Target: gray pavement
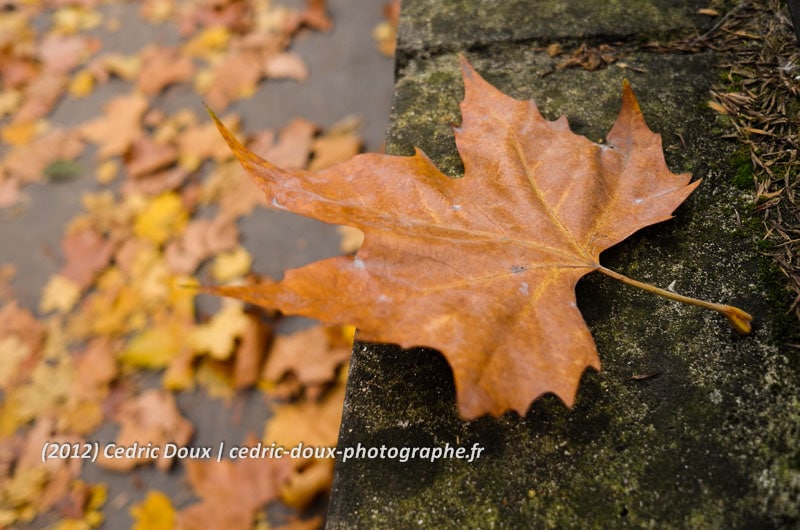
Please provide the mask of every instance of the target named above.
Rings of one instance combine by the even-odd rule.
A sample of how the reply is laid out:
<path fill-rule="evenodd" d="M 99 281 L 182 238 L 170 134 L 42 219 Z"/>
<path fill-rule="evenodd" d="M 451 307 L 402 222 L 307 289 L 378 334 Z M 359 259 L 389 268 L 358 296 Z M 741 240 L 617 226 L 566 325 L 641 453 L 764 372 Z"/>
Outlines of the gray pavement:
<path fill-rule="evenodd" d="M 381 150 L 387 128 L 393 77 L 393 60 L 379 54 L 370 32 L 382 19 L 382 1 L 332 0 L 328 9 L 335 26 L 329 33 L 305 32 L 298 36 L 291 49 L 302 57 L 310 68 L 308 82 L 265 81 L 251 99 L 235 102 L 228 110 L 243 116 L 243 131 L 253 132 L 265 128 L 279 128 L 298 116 L 326 128 L 348 116 L 358 116 L 362 122 L 361 133 L 367 150 Z M 14 263 L 18 272 L 12 285 L 21 305 L 38 313 L 38 302 L 47 279 L 62 266 L 60 245 L 66 223 L 82 211 L 81 193 L 101 189 L 95 181 L 93 149 L 89 149 L 79 162 L 86 170 L 79 178 L 59 183 L 32 185 L 25 189 L 31 198 L 28 207 L 0 217 L 0 263 Z M 283 270 L 339 253 L 339 237 L 332 227 L 297 216 L 259 209 L 241 224 L 243 243 L 254 256 L 253 270 L 279 277 Z M 247 433 L 261 434 L 270 411 L 260 392 L 246 392 L 228 405 L 199 391 L 178 394 L 179 409 L 197 427 L 193 445 L 206 445 L 223 438 L 235 443 L 243 440 Z M 130 527 L 129 508 L 152 489 L 166 491 L 180 507 L 193 501 L 180 465 L 166 474 L 147 466 L 122 475 L 87 465 L 82 476 L 87 481 L 108 483 L 109 495 L 104 511 L 106 521 L 102 528 L 114 530 Z M 100 29 L 95 32 L 103 41 L 103 51 L 135 52 L 148 43 L 170 44 L 179 41 L 173 25 L 148 25 L 137 16 L 138 3 L 104 6 L 106 14 L 119 16 L 125 26 L 113 34 Z M 84 99 L 64 98 L 48 118 L 52 123 L 73 126 L 101 114 L 104 103 L 112 97 L 130 91 L 130 84 L 112 81 Z M 188 106 L 203 116 L 202 100 L 189 86 L 175 86 L 156 98 L 154 106 L 169 112 Z M 113 441 L 117 429 L 108 423 L 91 437 L 100 441 Z M 142 374 L 136 383 L 144 387 L 160 385 L 159 376 Z M 53 520 L 48 518 L 35 522 L 35 528 Z M 286 520 L 273 512 L 276 524 Z M 302 6 L 305 2 L 295 1 L 284 5 Z"/>

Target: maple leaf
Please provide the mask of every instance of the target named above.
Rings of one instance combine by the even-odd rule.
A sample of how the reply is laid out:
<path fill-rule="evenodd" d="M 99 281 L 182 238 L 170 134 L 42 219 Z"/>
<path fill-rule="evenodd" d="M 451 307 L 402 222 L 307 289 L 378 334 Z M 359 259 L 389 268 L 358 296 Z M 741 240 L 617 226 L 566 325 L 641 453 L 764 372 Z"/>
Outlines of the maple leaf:
<path fill-rule="evenodd" d="M 523 415 L 534 399 L 550 391 L 571 407 L 584 369 L 601 367 L 596 346 L 576 304 L 575 285 L 583 275 L 597 270 L 626 283 L 672 298 L 721 311 L 740 332 L 749 332 L 751 316 L 736 308 L 694 300 L 632 280 L 600 265 L 599 254 L 641 228 L 671 218 L 672 213 L 700 183 L 689 183 L 691 174 L 672 174 L 665 164 L 659 136 L 648 129 L 631 88 L 624 83 L 621 111 L 603 146 L 570 132 L 565 116 L 552 122 L 543 118 L 534 103 L 514 100 L 487 83 L 461 58 L 466 94 L 461 105 L 463 119 L 454 136 L 466 170 L 463 179 L 445 177 L 418 148 L 412 157 L 366 154 L 321 171 L 283 170 L 247 150 L 217 121 L 220 131 L 246 171 L 265 192 L 272 208 L 294 211 L 329 223 L 351 225 L 365 232 L 365 242 L 354 258 L 340 256 L 288 271 L 281 282 L 269 281 L 253 286 L 208 288 L 212 292 L 328 322 L 356 324 L 362 340 L 432 347 L 441 351 L 453 368 L 459 412 L 467 419 L 490 413 L 498 416 L 511 408 Z"/>
<path fill-rule="evenodd" d="M 178 515 L 177 527 L 186 530 L 213 528 L 224 528 L 232 530 L 250 530 L 257 509 L 277 497 L 279 488 L 286 480 L 290 471 L 291 464 L 289 459 L 256 458 L 235 460 L 225 459 L 219 461 L 185 460 L 188 482 L 202 500 L 182 510 Z M 254 436 L 249 436 L 245 443 L 246 447 L 254 447 L 257 443 Z"/>
<path fill-rule="evenodd" d="M 159 491 L 148 491 L 146 497 L 142 502 L 131 507 L 129 512 L 134 520 L 131 530 L 173 530 L 175 523 L 176 513 L 169 498 L 163 493 Z"/>

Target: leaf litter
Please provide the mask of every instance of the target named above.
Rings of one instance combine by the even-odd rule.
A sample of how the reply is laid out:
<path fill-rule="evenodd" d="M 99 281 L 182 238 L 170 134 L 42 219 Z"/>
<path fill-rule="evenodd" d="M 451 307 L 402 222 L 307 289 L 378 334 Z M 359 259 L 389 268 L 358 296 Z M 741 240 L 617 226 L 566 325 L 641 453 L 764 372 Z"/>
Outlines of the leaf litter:
<path fill-rule="evenodd" d="M 99 190 L 83 195 L 84 211 L 64 227 L 63 261 L 42 290 L 38 316 L 17 303 L 13 290 L 14 266 L 0 264 L 0 529 L 33 523 L 60 530 L 97 527 L 103 522 L 107 491 L 104 483 L 88 484 L 81 477 L 88 464 L 79 459 L 40 460 L 44 442 L 82 443 L 93 440 L 99 427 L 116 424 L 115 444 L 191 445 L 195 430 L 174 399 L 179 391 L 200 387 L 208 395 L 234 396 L 237 391 L 258 388 L 270 400 L 281 400 L 276 427 L 264 426 L 265 435 L 275 431 L 281 440 L 249 438 L 246 444 L 288 442 L 287 429 L 304 442 L 335 445 L 343 398 L 344 370 L 352 338 L 353 328 L 313 327 L 289 336 L 276 335 L 271 329 L 277 314 L 229 302 L 216 311 L 197 310 L 194 275 L 202 273 L 219 282 L 242 285 L 252 281 L 252 258 L 241 244 L 237 221 L 258 206 L 255 187 L 220 140 L 214 124 L 185 108 L 169 114 L 156 110 L 154 100 L 175 85 L 192 87 L 218 112 L 253 93 L 264 79 L 278 78 L 304 82 L 309 73 L 302 59 L 287 49 L 300 30 L 327 31 L 331 26 L 324 1 L 310 0 L 305 9 L 294 10 L 268 2 L 148 0 L 139 4 L 139 15 L 151 24 L 173 24 L 183 37 L 179 45 L 151 45 L 131 54 L 105 50 L 101 39 L 85 33 L 102 27 L 111 33 L 123 25 L 93 0 L 68 2 L 17 3 L 0 13 L 0 91 L 0 207 L 13 214 L 13 207 L 37 208 L 25 199 L 24 189 L 62 166 L 84 171 L 75 162 L 90 146 L 96 155 Z M 332 461 L 294 463 L 286 459 L 223 460 L 219 463 L 183 461 L 196 502 L 152 490 L 138 504 L 124 498 L 110 500 L 116 505 L 128 503 L 134 527 L 141 530 L 176 528 L 265 528 L 264 509 L 267 503 L 282 502 L 297 509 L 284 527 L 319 528 L 320 517 L 302 518 L 302 509 L 328 490 L 332 477 Z M 327 133 L 299 117 L 281 130 L 254 132 L 250 146 L 290 167 L 323 167 L 345 160 L 361 149 L 356 120 L 349 118 Z M 129 92 L 111 97 L 96 116 L 70 129 L 47 121 L 58 101 L 83 98 L 110 82 L 125 83 Z M 122 474 L 149 465 L 165 472 L 176 467 L 174 459 L 148 455 L 100 460 L 95 464 Z M 136 374 L 142 370 L 161 370 L 162 389 L 141 387 Z M 240 129 L 240 116 L 230 112 L 223 121 L 234 130 Z M 215 163 L 210 175 L 204 169 L 207 162 Z"/>

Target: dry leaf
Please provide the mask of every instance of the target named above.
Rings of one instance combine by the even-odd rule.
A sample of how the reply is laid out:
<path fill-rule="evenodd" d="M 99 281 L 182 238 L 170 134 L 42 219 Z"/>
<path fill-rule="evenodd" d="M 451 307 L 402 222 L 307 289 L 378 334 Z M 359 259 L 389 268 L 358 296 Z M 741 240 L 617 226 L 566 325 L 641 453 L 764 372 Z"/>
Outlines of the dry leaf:
<path fill-rule="evenodd" d="M 313 138 L 316 131 L 316 126 L 307 120 L 296 118 L 281 130 L 278 142 L 268 149 L 263 155 L 271 160 L 279 160 L 277 163 L 286 168 L 306 168 L 313 145 Z"/>
<path fill-rule="evenodd" d="M 122 425 L 115 441 L 118 447 L 130 447 L 136 444 L 142 445 L 161 446 L 169 442 L 182 446 L 187 445 L 194 431 L 192 424 L 181 416 L 172 394 L 159 390 L 148 390 L 136 398 L 123 403 L 116 415 L 116 419 Z M 157 469 L 166 470 L 172 465 L 172 458 L 166 458 L 162 451 L 155 460 L 146 453 L 130 458 L 107 458 L 101 453 L 97 460 L 97 464 L 104 468 L 119 471 L 128 471 L 141 464 L 156 460 Z"/>
<path fill-rule="evenodd" d="M 233 353 L 236 340 L 247 330 L 250 324 L 243 308 L 243 304 L 233 301 L 226 301 L 222 309 L 215 314 L 207 323 L 201 324 L 192 329 L 187 338 L 189 342 L 195 351 L 208 353 L 213 358 L 219 360 L 227 359 Z"/>
<path fill-rule="evenodd" d="M 134 521 L 131 530 L 173 530 L 175 525 L 176 513 L 168 496 L 159 491 L 148 491 L 144 500 L 130 508 L 129 512 Z"/>
<path fill-rule="evenodd" d="M 275 407 L 274 415 L 267 424 L 264 436 L 265 445 L 274 443 L 288 448 L 298 446 L 301 442 L 305 447 L 323 448 L 336 446 L 344 398 L 344 384 L 339 383 L 319 401 L 307 401 Z M 281 499 L 288 504 L 300 508 L 304 507 L 320 493 L 329 490 L 333 475 L 333 460 L 326 458 L 309 458 L 291 459 L 293 471 L 287 482 L 281 489 Z"/>
<path fill-rule="evenodd" d="M 176 193 L 168 192 L 155 197 L 137 216 L 134 226 L 134 230 L 137 236 L 157 244 L 163 243 L 172 237 L 180 235 L 188 221 L 188 214 L 184 208 L 181 198 Z"/>
<path fill-rule="evenodd" d="M 69 233 L 62 242 L 62 248 L 66 262 L 59 274 L 75 283 L 81 291 L 87 288 L 92 283 L 98 272 L 109 265 L 115 249 L 113 242 L 107 239 L 91 228 L 86 228 Z"/>
<path fill-rule="evenodd" d="M 308 79 L 308 69 L 304 62 L 298 55 L 289 52 L 285 52 L 268 56 L 264 64 L 264 75 L 269 78 L 286 79 L 291 79 L 302 82 Z"/>
<path fill-rule="evenodd" d="M 583 370 L 600 365 L 596 346 L 577 307 L 574 288 L 581 276 L 596 270 L 630 284 L 645 287 L 600 265 L 599 254 L 643 227 L 666 220 L 696 186 L 687 174 L 675 175 L 666 168 L 659 138 L 647 128 L 632 90 L 625 83 L 621 111 L 603 146 L 570 132 L 565 117 L 550 123 L 542 117 L 533 103 L 514 100 L 488 84 L 462 59 L 465 88 L 461 126 L 456 129 L 456 143 L 465 166 L 465 177 L 456 180 L 443 175 L 419 149 L 412 158 L 369 154 L 318 172 L 282 170 L 250 152 L 220 125 L 220 130 L 241 163 L 266 194 L 271 207 L 299 213 L 330 223 L 354 226 L 365 232 L 365 243 L 354 257 L 336 257 L 287 272 L 281 282 L 268 281 L 256 286 L 209 288 L 212 292 L 328 322 L 356 324 L 363 340 L 432 347 L 442 352 L 453 369 L 459 412 L 467 419 L 490 413 L 498 416 L 511 408 L 524 415 L 533 400 L 550 391 L 572 406 Z M 724 313 L 742 331 L 749 331 L 749 315 L 737 309 L 703 302 L 706 306 Z"/>
<path fill-rule="evenodd" d="M 154 141 L 154 140 L 147 136 L 143 136 L 134 140 L 124 158 L 126 170 L 130 176 L 135 178 L 144 176 L 169 166 L 176 162 L 178 158 L 178 149 L 168 143 Z"/>
<path fill-rule="evenodd" d="M 73 308 L 80 296 L 81 292 L 81 287 L 74 281 L 59 274 L 50 277 L 47 284 L 43 289 L 42 297 L 40 301 L 39 308 L 43 313 L 48 313 L 54 311 L 61 313 L 67 313 Z"/>
<path fill-rule="evenodd" d="M 263 74 L 258 54 L 248 51 L 241 51 L 232 53 L 215 65 L 209 75 L 209 85 L 205 87 L 199 87 L 209 106 L 217 111 L 223 111 L 233 100 L 249 98 L 255 91 L 257 85 Z"/>
<path fill-rule="evenodd" d="M 195 73 L 195 67 L 191 59 L 187 56 L 182 55 L 178 49 L 170 47 L 151 46 L 145 49 L 141 55 L 142 64 L 137 83 L 140 90 L 147 95 L 156 95 L 169 85 L 191 80 Z"/>
<path fill-rule="evenodd" d="M 84 150 L 84 144 L 75 130 L 65 130 L 60 128 L 47 131 L 40 135 L 33 137 L 23 145 L 14 148 L 7 153 L 2 162 L 2 166 L 10 177 L 18 179 L 23 183 L 41 181 L 45 173 L 45 169 L 53 163 L 63 160 L 72 160 L 78 157 Z M 32 124 L 35 132 L 36 124 Z"/>
<path fill-rule="evenodd" d="M 216 282 L 223 283 L 227 283 L 244 276 L 249 272 L 253 258 L 244 247 L 239 247 L 230 251 L 221 253 L 216 256 L 212 265 L 212 276 Z"/>
<path fill-rule="evenodd" d="M 131 144 L 143 134 L 141 127 L 141 119 L 148 105 L 148 101 L 142 94 L 135 93 L 128 95 L 118 96 L 104 106 L 104 116 L 90 121 L 81 126 L 80 130 L 84 138 L 100 146 L 97 155 L 101 159 L 123 154 L 130 148 Z"/>
<path fill-rule="evenodd" d="M 287 336 L 277 335 L 273 343 L 261 377 L 277 384 L 287 373 L 292 373 L 303 386 L 313 386 L 328 383 L 335 379 L 337 368 L 349 359 L 352 346 L 341 339 L 341 331 L 338 327 L 329 329 L 319 325 Z"/>
<path fill-rule="evenodd" d="M 276 499 L 280 486 L 286 481 L 291 465 L 289 459 L 279 458 L 259 458 L 230 460 L 226 458 L 220 462 L 197 460 L 185 460 L 189 482 L 202 501 L 179 512 L 177 527 L 183 530 L 204 530 L 208 528 L 217 528 L 229 530 L 250 530 L 255 516 L 255 511 L 271 500 Z M 256 445 L 255 440 L 249 439 L 245 445 L 251 447 Z"/>
<path fill-rule="evenodd" d="M 353 254 L 362 246 L 364 238 L 363 232 L 359 229 L 347 226 L 338 226 L 337 231 L 341 237 L 340 246 L 340 251 L 345 254 Z"/>
<path fill-rule="evenodd" d="M 233 371 L 233 387 L 238 390 L 256 384 L 266 348 L 269 331 L 258 314 L 247 314 L 249 325 L 243 332 L 237 349 Z"/>

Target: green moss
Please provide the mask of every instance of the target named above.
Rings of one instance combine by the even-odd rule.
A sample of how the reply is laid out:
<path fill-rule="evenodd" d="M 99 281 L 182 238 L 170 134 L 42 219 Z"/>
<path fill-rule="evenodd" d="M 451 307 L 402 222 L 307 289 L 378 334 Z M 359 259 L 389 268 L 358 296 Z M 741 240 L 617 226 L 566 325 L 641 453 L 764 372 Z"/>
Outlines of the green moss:
<path fill-rule="evenodd" d="M 754 189 L 755 183 L 754 168 L 750 156 L 749 151 L 746 146 L 741 146 L 733 155 L 730 160 L 730 165 L 734 172 L 731 181 L 733 185 L 742 190 L 747 191 Z"/>

